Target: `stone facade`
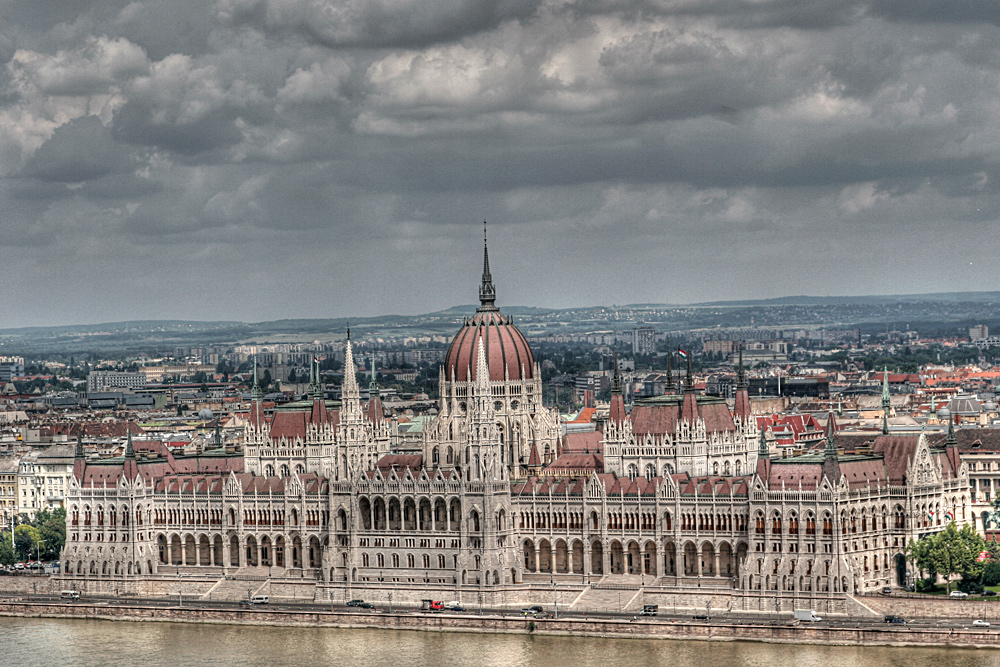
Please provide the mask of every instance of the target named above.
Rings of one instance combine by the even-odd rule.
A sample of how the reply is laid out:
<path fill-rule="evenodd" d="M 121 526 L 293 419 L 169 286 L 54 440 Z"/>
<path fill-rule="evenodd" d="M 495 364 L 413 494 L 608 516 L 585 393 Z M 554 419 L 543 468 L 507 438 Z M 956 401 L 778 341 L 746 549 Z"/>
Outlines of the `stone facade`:
<path fill-rule="evenodd" d="M 694 393 L 690 372 L 681 394 L 654 397 L 626 411 L 617 370 L 613 381 L 611 410 L 600 439 L 602 455 L 572 475 L 546 474 L 546 468 L 560 469 L 560 442 L 557 416 L 542 405 L 540 371 L 522 334 L 497 308 L 486 254 L 479 309 L 456 336 L 441 373 L 439 414 L 424 429 L 421 454 L 393 453 L 398 434 L 384 413 L 374 384 L 367 404 L 361 401 L 349 339 L 346 346 L 342 403 L 330 407 L 323 398 L 314 368 L 311 408 L 266 414 L 255 383 L 243 449 L 222 445 L 191 457 L 174 456 L 160 444 L 128 441 L 123 457 L 88 463 L 78 447 L 68 491 L 67 543 L 63 555 L 64 577 L 132 586 L 158 578 L 193 576 L 218 579 L 213 595 L 245 590 L 241 581 L 312 581 L 318 598 L 383 589 L 477 591 L 491 600 L 514 599 L 531 586 L 580 585 L 580 605 L 604 586 L 685 590 L 700 587 L 736 591 L 745 599 L 790 594 L 840 595 L 900 585 L 906 574 L 900 560 L 906 543 L 922 534 L 971 520 L 968 473 L 951 441 L 933 448 L 923 435 L 878 437 L 866 451 L 840 452 L 831 415 L 825 452 L 772 460 L 753 418 L 742 372 L 734 406 Z"/>

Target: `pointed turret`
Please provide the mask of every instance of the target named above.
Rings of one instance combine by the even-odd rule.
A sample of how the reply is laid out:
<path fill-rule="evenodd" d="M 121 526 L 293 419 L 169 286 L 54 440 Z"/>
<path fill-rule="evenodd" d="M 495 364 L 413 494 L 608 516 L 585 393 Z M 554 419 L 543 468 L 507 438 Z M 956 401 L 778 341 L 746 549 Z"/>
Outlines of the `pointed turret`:
<path fill-rule="evenodd" d="M 666 394 L 673 394 L 675 390 L 671 367 L 671 360 L 672 354 L 668 352 L 666 356 L 666 385 L 665 390 Z"/>
<path fill-rule="evenodd" d="M 314 356 L 310 362 L 310 392 L 313 402 L 310 417 L 311 423 L 318 425 L 325 423 L 329 421 L 329 415 L 326 408 L 325 394 L 322 381 L 321 380 L 320 365 L 318 358 Z"/>
<path fill-rule="evenodd" d="M 891 405 L 890 395 L 889 391 L 888 372 L 887 367 L 885 367 L 883 376 L 882 397 L 883 418 L 882 421 L 882 431 L 883 435 L 888 435 L 889 431 L 888 424 L 888 417 Z"/>
<path fill-rule="evenodd" d="M 349 336 L 346 343 L 344 369 L 344 375 L 342 389 L 342 395 L 344 398 L 351 397 L 360 397 L 360 391 L 356 376 L 356 367 L 354 362 L 352 344 Z"/>
<path fill-rule="evenodd" d="M 741 344 L 739 351 L 739 359 L 736 392 L 734 406 L 734 414 L 738 419 L 744 420 L 751 416 L 751 409 L 748 390 L 748 385 L 743 364 L 743 348 Z"/>
<path fill-rule="evenodd" d="M 341 393 L 341 421 L 351 421 L 356 422 L 361 419 L 362 413 L 360 398 L 360 391 L 356 376 L 356 369 L 353 356 L 353 347 L 348 333 L 345 350 L 344 371 Z"/>
<path fill-rule="evenodd" d="M 957 438 L 955 433 L 954 424 L 954 417 L 949 414 L 948 419 L 948 426 L 947 437 L 945 441 L 945 446 L 957 446 Z"/>
<path fill-rule="evenodd" d="M 691 368 L 691 362 L 690 355 L 685 354 L 687 362 L 687 375 L 685 381 L 683 400 L 681 413 L 681 417 L 693 425 L 700 417 L 700 409 L 697 402 Z"/>
<path fill-rule="evenodd" d="M 825 458 L 836 458 L 837 454 L 837 449 L 835 443 L 836 422 L 834 414 L 830 411 L 828 418 L 826 429 L 826 445 L 824 453 Z"/>
<path fill-rule="evenodd" d="M 484 219 L 484 265 L 481 285 L 479 293 L 481 304 L 479 311 L 492 310 L 497 310 L 495 305 L 496 295 L 490 271 L 489 264 L 486 228 L 487 223 Z"/>
<path fill-rule="evenodd" d="M 623 396 L 622 379 L 621 377 L 617 353 L 614 354 L 614 372 L 611 385 L 611 399 L 609 415 L 610 421 L 616 424 L 622 423 L 626 418 L 626 414 Z"/>
<path fill-rule="evenodd" d="M 488 396 L 490 392 L 489 379 L 490 378 L 488 364 L 486 358 L 484 340 L 480 337 L 478 343 L 475 376 L 475 387 L 479 396 Z"/>
<path fill-rule="evenodd" d="M 766 483 L 768 483 L 771 464 L 771 460 L 766 435 L 766 428 L 761 428 L 759 432 L 759 443 L 757 455 L 756 474 Z"/>
<path fill-rule="evenodd" d="M 251 402 L 249 419 L 251 423 L 256 429 L 260 429 L 264 425 L 265 421 L 262 401 L 263 397 L 263 393 L 259 384 L 257 369 L 257 360 L 255 355 L 253 369 L 253 381 L 251 393 Z"/>
<path fill-rule="evenodd" d="M 220 449 L 225 445 L 223 445 L 221 429 L 221 419 L 217 417 L 214 432 L 214 449 Z"/>
<path fill-rule="evenodd" d="M 824 476 L 834 485 L 839 482 L 841 475 L 839 464 L 838 450 L 835 443 L 836 421 L 834 414 L 830 411 L 828 418 L 826 429 L 826 443 L 824 454 L 822 467 Z"/>
<path fill-rule="evenodd" d="M 129 429 L 127 435 L 127 440 L 124 452 L 124 459 L 123 474 L 126 480 L 130 482 L 134 481 L 138 474 L 138 466 L 135 452 L 133 446 L 131 429 Z"/>
<path fill-rule="evenodd" d="M 77 434 L 76 449 L 74 459 L 74 476 L 82 483 L 85 475 L 86 463 L 82 440 L 82 433 L 83 427 L 82 424 Z"/>
<path fill-rule="evenodd" d="M 369 397 L 367 414 L 369 419 L 372 423 L 380 422 L 384 417 L 382 404 L 380 398 L 379 386 L 377 382 L 377 378 L 375 358 L 374 353 L 371 358 L 371 367 L 369 387 Z"/>

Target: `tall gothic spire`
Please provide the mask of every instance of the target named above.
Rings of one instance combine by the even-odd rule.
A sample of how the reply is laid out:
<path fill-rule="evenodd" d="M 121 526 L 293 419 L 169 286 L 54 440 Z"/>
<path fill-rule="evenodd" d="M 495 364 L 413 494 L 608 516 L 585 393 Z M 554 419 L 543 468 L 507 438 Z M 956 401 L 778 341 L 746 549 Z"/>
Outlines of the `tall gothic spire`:
<path fill-rule="evenodd" d="M 769 450 L 767 441 L 766 436 L 766 427 L 761 427 L 759 434 L 759 443 L 758 454 L 759 458 L 764 458 L 769 457 Z"/>
<path fill-rule="evenodd" d="M 826 431 L 826 445 L 824 455 L 826 457 L 831 457 L 835 458 L 837 455 L 837 451 L 834 439 L 836 428 L 836 423 L 834 415 L 831 411 L 828 415 L 828 419 Z"/>
<path fill-rule="evenodd" d="M 612 394 L 622 394 L 622 379 L 621 377 L 617 351 L 614 355 L 614 370 L 612 378 L 611 389 Z"/>
<path fill-rule="evenodd" d="M 622 381 L 617 353 L 614 354 L 614 373 L 611 386 L 611 397 L 609 409 L 609 417 L 610 421 L 617 424 L 621 424 L 625 419 L 626 415 L 624 403 Z"/>
<path fill-rule="evenodd" d="M 324 396 L 323 385 L 321 381 L 320 364 L 319 360 L 315 356 L 311 358 L 310 367 L 310 389 L 313 400 L 323 400 Z"/>
<path fill-rule="evenodd" d="M 127 439 L 126 446 L 124 452 L 124 457 L 127 459 L 135 459 L 135 452 L 133 446 L 132 435 L 130 427 L 127 432 Z"/>
<path fill-rule="evenodd" d="M 84 459 L 85 457 L 82 440 L 83 424 L 78 431 L 77 436 L 75 452 L 75 459 Z"/>
<path fill-rule="evenodd" d="M 739 355 L 737 381 L 737 390 L 743 389 L 747 389 L 747 382 L 745 370 L 743 363 L 743 346 L 741 342 L 739 349 Z"/>
<path fill-rule="evenodd" d="M 342 398 L 356 398 L 360 397 L 360 392 L 356 377 L 356 370 L 353 357 L 352 345 L 348 332 L 348 338 L 346 344 L 344 368 L 344 376 L 342 388 Z"/>
<path fill-rule="evenodd" d="M 882 429 L 883 435 L 888 435 L 889 431 L 888 426 L 888 415 L 890 410 L 891 404 L 889 389 L 888 374 L 887 366 L 884 368 L 882 394 L 882 406 L 883 410 Z"/>
<path fill-rule="evenodd" d="M 954 421 L 954 416 L 949 413 L 948 418 L 949 422 L 948 427 L 947 437 L 945 443 L 947 445 L 957 445 L 957 440 L 954 427 L 955 419 Z"/>
<path fill-rule="evenodd" d="M 693 381 L 691 363 L 691 359 L 690 354 L 686 354 L 687 370 L 685 385 L 685 393 L 694 393 L 694 385 Z"/>
<path fill-rule="evenodd" d="M 373 353 L 371 359 L 371 367 L 369 387 L 369 397 L 378 396 L 379 392 L 379 386 L 377 382 L 377 378 L 375 356 Z"/>
<path fill-rule="evenodd" d="M 488 251 L 486 231 L 486 222 L 484 219 L 484 264 L 481 287 L 479 293 L 481 304 L 479 310 L 496 310 L 495 301 L 496 296 L 495 289 L 493 285 L 489 265 Z"/>
<path fill-rule="evenodd" d="M 253 381 L 251 395 L 251 400 L 258 403 L 263 399 L 263 394 L 258 381 L 257 363 L 257 359 L 255 355 L 254 359 L 253 372 Z"/>
<path fill-rule="evenodd" d="M 487 395 L 490 390 L 489 383 L 490 373 L 485 353 L 484 341 L 482 336 L 479 337 L 476 365 L 476 372 L 475 385 L 481 396 Z"/>
<path fill-rule="evenodd" d="M 669 347 L 668 349 L 668 353 L 666 356 L 666 391 L 669 395 L 674 392 L 674 384 L 672 374 L 671 365 L 671 361 L 672 353 L 669 353 Z"/>

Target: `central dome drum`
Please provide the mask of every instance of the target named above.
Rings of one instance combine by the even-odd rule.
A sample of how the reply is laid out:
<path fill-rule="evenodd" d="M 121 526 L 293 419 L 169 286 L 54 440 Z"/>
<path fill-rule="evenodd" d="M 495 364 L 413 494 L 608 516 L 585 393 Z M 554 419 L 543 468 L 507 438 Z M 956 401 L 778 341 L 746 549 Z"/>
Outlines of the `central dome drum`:
<path fill-rule="evenodd" d="M 476 380 L 476 360 L 479 338 L 483 340 L 486 357 L 490 372 L 490 380 L 498 382 L 532 379 L 534 370 L 534 359 L 526 339 L 509 317 L 505 317 L 495 305 L 495 292 L 489 268 L 488 251 L 484 240 L 484 268 L 480 293 L 481 304 L 473 317 L 467 320 L 455 336 L 448 350 L 445 360 L 445 379 L 463 382 Z"/>

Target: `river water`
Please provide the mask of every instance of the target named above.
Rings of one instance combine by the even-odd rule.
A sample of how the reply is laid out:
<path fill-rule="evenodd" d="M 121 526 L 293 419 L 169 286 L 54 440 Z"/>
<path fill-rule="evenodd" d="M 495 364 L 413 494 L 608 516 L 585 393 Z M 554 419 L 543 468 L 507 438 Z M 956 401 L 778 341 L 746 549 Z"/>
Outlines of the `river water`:
<path fill-rule="evenodd" d="M 402 665 L 426 665 L 435 667 L 496 666 L 641 667 L 665 665 L 676 667 L 794 666 L 799 667 L 879 667 L 883 665 L 933 667 L 976 667 L 1000 664 L 1000 650 L 942 649 L 869 647 L 802 646 L 740 642 L 716 642 L 568 637 L 348 629 L 318 629 L 48 619 L 0 618 L 0 664 L 22 667 L 141 665 L 145 667 L 239 665 L 266 667 L 274 665 L 394 667 Z"/>

